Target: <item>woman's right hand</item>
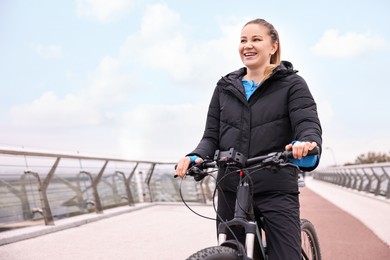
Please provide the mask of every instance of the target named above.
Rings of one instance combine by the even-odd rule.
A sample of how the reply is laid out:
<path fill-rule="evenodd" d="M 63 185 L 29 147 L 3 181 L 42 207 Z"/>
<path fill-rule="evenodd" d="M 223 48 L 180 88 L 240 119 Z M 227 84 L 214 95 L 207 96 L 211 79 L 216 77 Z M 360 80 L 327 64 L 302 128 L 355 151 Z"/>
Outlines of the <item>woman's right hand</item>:
<path fill-rule="evenodd" d="M 185 178 L 186 174 L 187 171 L 191 162 L 191 159 L 187 156 L 182 158 L 181 158 L 178 163 L 176 168 L 176 172 L 175 174 L 181 178 Z M 197 158 L 195 161 L 195 163 L 200 163 L 203 161 L 202 158 Z"/>

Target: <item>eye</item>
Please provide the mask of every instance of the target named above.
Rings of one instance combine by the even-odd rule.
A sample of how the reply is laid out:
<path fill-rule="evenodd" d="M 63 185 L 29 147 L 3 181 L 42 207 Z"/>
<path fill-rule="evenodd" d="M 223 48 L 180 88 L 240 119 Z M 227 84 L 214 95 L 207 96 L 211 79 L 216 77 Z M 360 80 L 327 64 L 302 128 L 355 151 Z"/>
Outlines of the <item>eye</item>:
<path fill-rule="evenodd" d="M 245 43 L 246 41 L 246 39 L 242 39 L 241 38 L 240 43 Z"/>

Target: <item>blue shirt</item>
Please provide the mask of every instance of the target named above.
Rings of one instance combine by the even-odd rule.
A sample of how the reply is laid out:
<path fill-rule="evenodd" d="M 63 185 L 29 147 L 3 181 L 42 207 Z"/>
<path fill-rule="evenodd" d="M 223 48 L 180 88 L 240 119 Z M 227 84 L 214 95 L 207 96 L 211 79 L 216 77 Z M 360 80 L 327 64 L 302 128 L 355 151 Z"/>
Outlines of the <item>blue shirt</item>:
<path fill-rule="evenodd" d="M 246 96 L 246 97 L 248 101 L 251 95 L 252 95 L 259 85 L 254 82 L 253 80 L 249 81 L 242 79 L 242 83 L 244 87 L 244 89 Z"/>

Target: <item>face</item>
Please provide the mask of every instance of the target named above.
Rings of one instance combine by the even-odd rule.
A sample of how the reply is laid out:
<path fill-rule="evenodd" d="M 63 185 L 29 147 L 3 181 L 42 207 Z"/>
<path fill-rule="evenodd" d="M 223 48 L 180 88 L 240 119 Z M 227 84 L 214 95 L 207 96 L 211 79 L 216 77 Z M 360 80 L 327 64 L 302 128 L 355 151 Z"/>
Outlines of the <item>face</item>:
<path fill-rule="evenodd" d="M 257 24 L 248 24 L 242 29 L 241 33 L 241 37 L 239 47 L 239 51 L 240 57 L 244 65 L 250 69 L 254 69 L 264 67 L 270 65 L 270 57 L 276 52 L 277 48 L 277 43 L 272 43 L 271 37 L 268 33 L 268 30 L 265 26 Z"/>

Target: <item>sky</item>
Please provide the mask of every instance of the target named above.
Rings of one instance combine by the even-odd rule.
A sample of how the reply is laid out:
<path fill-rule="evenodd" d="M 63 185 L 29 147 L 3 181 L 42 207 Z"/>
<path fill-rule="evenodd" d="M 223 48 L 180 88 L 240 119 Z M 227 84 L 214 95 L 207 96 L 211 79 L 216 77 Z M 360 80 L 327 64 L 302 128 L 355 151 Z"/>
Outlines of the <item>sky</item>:
<path fill-rule="evenodd" d="M 4 148 L 112 156 L 136 160 L 176 161 L 196 147 L 203 134 L 208 106 L 217 81 L 223 76 L 243 66 L 237 53 L 241 28 L 246 22 L 255 18 L 262 18 L 272 23 L 279 32 L 282 60 L 290 61 L 306 81 L 316 101 L 323 131 L 323 151 L 320 167 L 351 162 L 360 154 L 370 152 L 390 152 L 390 117 L 389 108 L 390 87 L 388 82 L 390 50 L 390 1 L 333 1 L 320 2 L 306 0 L 288 1 L 235 1 L 178 0 L 174 1 L 130 0 L 73 0 L 61 1 L 39 0 L 32 1 L 0 0 L 0 148 Z"/>

